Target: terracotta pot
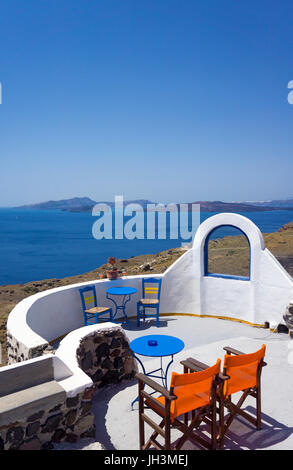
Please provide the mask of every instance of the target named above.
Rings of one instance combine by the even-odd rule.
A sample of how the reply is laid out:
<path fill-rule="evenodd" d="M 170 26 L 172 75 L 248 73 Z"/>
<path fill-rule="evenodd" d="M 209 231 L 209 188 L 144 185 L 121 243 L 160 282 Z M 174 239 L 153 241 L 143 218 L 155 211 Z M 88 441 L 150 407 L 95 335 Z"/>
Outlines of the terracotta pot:
<path fill-rule="evenodd" d="M 118 270 L 107 270 L 106 273 L 108 279 L 114 279 L 118 278 L 119 272 Z"/>

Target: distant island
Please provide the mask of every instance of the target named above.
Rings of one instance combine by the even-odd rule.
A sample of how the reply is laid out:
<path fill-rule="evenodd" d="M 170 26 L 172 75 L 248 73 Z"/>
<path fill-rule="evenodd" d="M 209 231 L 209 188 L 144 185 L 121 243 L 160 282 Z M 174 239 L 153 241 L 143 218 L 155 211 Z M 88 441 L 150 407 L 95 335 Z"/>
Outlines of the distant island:
<path fill-rule="evenodd" d="M 211 201 L 197 201 L 184 203 L 188 205 L 188 210 L 191 211 L 193 204 L 199 204 L 202 212 L 257 212 L 281 210 L 293 210 L 293 199 L 287 199 L 285 200 L 275 200 L 264 202 L 233 202 Z M 90 213 L 95 205 L 102 202 L 112 208 L 115 206 L 114 202 L 104 201 L 95 201 L 87 197 L 75 197 L 75 198 L 53 201 L 53 200 L 45 202 L 17 207 L 17 209 L 44 210 L 58 210 L 70 212 L 86 212 Z M 157 203 L 144 199 L 138 199 L 136 200 L 128 200 L 124 201 L 124 205 L 133 204 L 138 204 L 146 209 L 148 204 L 157 204 Z"/>
<path fill-rule="evenodd" d="M 60 200 L 56 201 L 52 200 L 45 202 L 17 207 L 17 209 L 22 209 L 45 210 L 59 210 L 71 212 L 91 212 L 93 208 L 96 204 L 106 204 L 112 208 L 116 205 L 113 201 L 95 201 L 87 197 L 75 197 L 75 198 Z M 135 203 L 140 205 L 144 208 L 146 208 L 147 204 L 154 204 L 150 200 L 139 199 L 137 200 L 130 200 L 124 201 L 124 205 Z"/>
<path fill-rule="evenodd" d="M 263 206 L 281 209 L 288 210 L 286 209 L 291 209 L 293 206 L 293 198 L 290 198 L 282 200 L 260 201 L 256 201 L 246 202 L 251 205 L 263 207 Z"/>

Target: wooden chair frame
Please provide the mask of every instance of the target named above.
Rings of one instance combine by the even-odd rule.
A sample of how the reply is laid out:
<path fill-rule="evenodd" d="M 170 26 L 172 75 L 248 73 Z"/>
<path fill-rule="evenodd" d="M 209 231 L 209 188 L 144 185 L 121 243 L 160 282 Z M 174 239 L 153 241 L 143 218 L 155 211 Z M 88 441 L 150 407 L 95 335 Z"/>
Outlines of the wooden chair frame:
<path fill-rule="evenodd" d="M 215 450 L 217 446 L 217 412 L 216 405 L 218 377 L 213 380 L 211 390 L 211 401 L 210 405 L 201 407 L 183 415 L 183 421 L 179 420 L 178 417 L 171 421 L 170 409 L 172 401 L 177 399 L 172 386 L 169 391 L 145 375 L 140 373 L 135 376 L 138 380 L 139 416 L 139 432 L 140 450 L 146 450 L 153 446 L 158 450 L 180 450 L 185 442 L 189 440 L 206 448 L 211 450 Z M 184 367 L 184 373 L 203 371 L 202 364 L 192 359 L 180 362 Z M 203 422 L 211 426 L 211 439 L 207 440 L 194 431 Z M 162 395 L 165 399 L 165 406 L 158 402 L 152 395 L 144 390 L 146 385 Z M 178 440 L 176 445 L 171 444 L 171 428 L 177 428 L 184 435 Z M 150 409 L 160 416 L 162 420 L 159 425 L 152 420 L 149 416 L 145 414 L 145 409 Z M 147 423 L 154 431 L 146 443 L 144 423 Z M 166 443 L 162 446 L 157 440 L 158 435 L 162 436 Z M 210 367 L 204 364 L 204 370 Z"/>
<path fill-rule="evenodd" d="M 162 279 L 154 278 L 142 278 L 142 294 L 144 298 L 146 294 L 145 289 L 145 284 L 150 284 L 157 285 L 158 290 L 157 295 L 154 299 L 157 302 L 147 304 L 143 304 L 140 300 L 137 304 L 137 326 L 140 326 L 141 316 L 144 322 L 148 318 L 156 318 L 156 326 L 159 327 L 159 316 L 160 302 L 160 298 Z M 154 309 L 156 313 L 146 313 L 145 309 Z"/>
<path fill-rule="evenodd" d="M 256 385 L 255 387 L 242 390 L 242 394 L 237 403 L 232 403 L 231 395 L 224 397 L 223 388 L 224 390 L 224 381 L 231 379 L 226 373 L 226 369 L 224 368 L 220 378 L 218 398 L 219 404 L 220 426 L 219 425 L 220 431 L 218 438 L 221 449 L 224 445 L 224 437 L 235 417 L 238 414 L 255 426 L 259 431 L 262 425 L 261 416 L 261 378 L 262 368 L 267 365 L 265 361 L 261 359 L 258 364 L 256 378 Z M 241 409 L 244 402 L 249 395 L 256 399 L 256 418 L 255 418 Z M 244 355 L 246 354 L 231 347 L 224 347 L 224 349 L 228 355 Z M 225 423 L 224 410 L 226 407 L 230 413 Z"/>
<path fill-rule="evenodd" d="M 98 323 L 100 318 L 109 313 L 109 320 L 105 319 L 103 320 L 113 322 L 114 320 L 113 312 L 111 307 L 98 307 L 97 302 L 96 290 L 94 285 L 90 285 L 83 288 L 80 288 L 79 291 L 81 299 L 82 306 L 85 326 L 86 326 Z M 92 292 L 95 306 L 92 310 L 87 310 L 83 294 L 86 292 Z"/>

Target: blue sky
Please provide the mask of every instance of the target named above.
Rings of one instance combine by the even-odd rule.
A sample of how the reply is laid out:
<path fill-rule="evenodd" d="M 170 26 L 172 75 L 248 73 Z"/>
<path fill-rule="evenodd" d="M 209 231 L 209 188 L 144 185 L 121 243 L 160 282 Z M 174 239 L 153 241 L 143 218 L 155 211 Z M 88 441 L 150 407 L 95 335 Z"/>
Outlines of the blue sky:
<path fill-rule="evenodd" d="M 291 197 L 293 166 L 292 150 L 293 106 L 288 103 L 288 82 L 293 79 L 293 7 L 291 1 L 259 0 L 43 0 L 0 0 L 0 81 L 2 85 L 3 102 L 0 106 L 0 205 L 7 206 L 78 196 L 89 196 L 96 200 L 113 200 L 115 195 L 123 194 L 125 198 L 146 198 L 161 202 L 179 202 L 201 200 L 261 200 Z"/>

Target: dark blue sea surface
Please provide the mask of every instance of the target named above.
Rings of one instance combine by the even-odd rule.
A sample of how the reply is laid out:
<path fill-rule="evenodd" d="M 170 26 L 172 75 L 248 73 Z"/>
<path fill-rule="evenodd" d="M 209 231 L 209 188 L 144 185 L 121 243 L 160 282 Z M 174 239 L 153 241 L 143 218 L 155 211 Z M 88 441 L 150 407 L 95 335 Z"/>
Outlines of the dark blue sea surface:
<path fill-rule="evenodd" d="M 12 284 L 52 278 L 60 278 L 84 273 L 92 270 L 107 262 L 108 257 L 125 258 L 138 255 L 155 253 L 179 246 L 189 240 L 177 239 L 141 239 L 127 240 L 107 239 L 97 240 L 93 238 L 92 231 L 93 222 L 98 219 L 87 213 L 73 213 L 58 211 L 40 211 L 34 210 L 0 209 L 0 285 Z M 293 211 L 281 211 L 241 213 L 256 224 L 263 233 L 274 232 L 283 225 L 293 220 Z M 217 230 L 216 237 L 236 234 L 228 228 Z M 215 214 L 202 212 L 200 216 L 202 221 Z"/>

